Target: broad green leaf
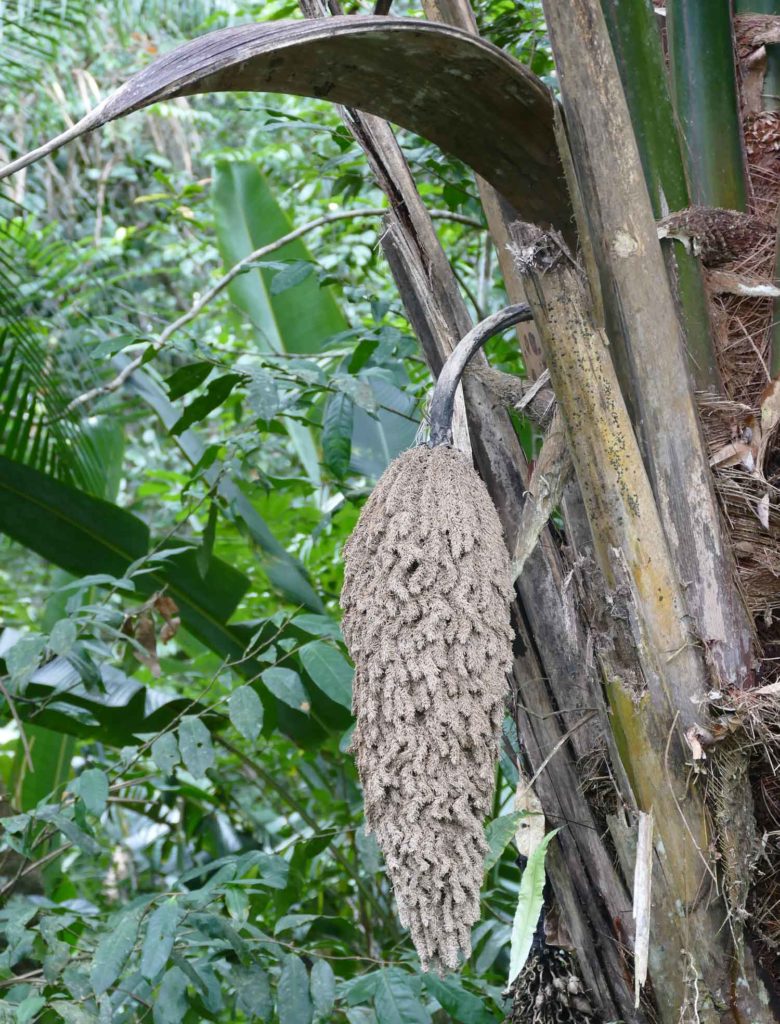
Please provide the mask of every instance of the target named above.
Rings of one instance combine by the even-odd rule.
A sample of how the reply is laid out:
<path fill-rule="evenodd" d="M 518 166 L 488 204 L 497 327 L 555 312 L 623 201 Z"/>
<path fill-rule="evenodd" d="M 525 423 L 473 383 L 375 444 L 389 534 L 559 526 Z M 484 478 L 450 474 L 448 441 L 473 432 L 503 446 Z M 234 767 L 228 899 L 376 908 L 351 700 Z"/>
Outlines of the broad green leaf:
<path fill-rule="evenodd" d="M 248 317 L 255 329 L 258 346 L 265 351 L 304 353 L 320 353 L 325 339 L 349 327 L 329 289 L 319 287 L 315 278 L 309 276 L 294 290 L 272 295 L 270 290 L 275 271 L 260 267 L 236 278 L 229 287 L 232 300 Z M 218 242 L 227 268 L 258 248 L 283 236 L 291 230 L 292 224 L 277 202 L 272 190 L 254 162 L 219 162 L 216 168 L 213 189 Z M 273 254 L 274 260 L 304 261 L 311 267 L 311 256 L 301 239 L 288 244 Z"/>
<path fill-rule="evenodd" d="M 106 807 L 109 789 L 108 777 L 101 769 L 91 768 L 82 772 L 74 782 L 72 788 L 83 801 L 89 812 L 96 816 L 100 816 Z"/>
<path fill-rule="evenodd" d="M 273 376 L 269 371 L 262 369 L 252 371 L 251 379 L 247 389 L 247 404 L 254 414 L 259 418 L 266 421 L 272 420 L 280 410 L 281 406 L 279 395 Z"/>
<path fill-rule="evenodd" d="M 173 947 L 179 916 L 179 909 L 175 899 L 170 898 L 157 907 L 150 917 L 142 949 L 141 973 L 152 982 L 165 967 Z"/>
<path fill-rule="evenodd" d="M 146 554 L 149 546 L 149 530 L 144 522 L 114 505 L 64 484 L 38 471 L 0 457 L 0 530 L 53 563 L 78 576 L 99 570 L 121 578 L 130 563 Z"/>
<path fill-rule="evenodd" d="M 324 410 L 321 440 L 325 464 L 337 478 L 342 479 L 349 470 L 352 445 L 354 410 L 354 403 L 347 394 L 338 393 L 329 396 Z"/>
<path fill-rule="evenodd" d="M 377 1018 L 372 1008 L 360 1006 L 350 1008 L 346 1012 L 346 1017 L 348 1024 L 377 1024 Z"/>
<path fill-rule="evenodd" d="M 95 839 L 80 828 L 69 818 L 63 813 L 52 813 L 46 817 L 68 840 L 85 853 L 94 856 L 101 852 L 100 846 Z"/>
<path fill-rule="evenodd" d="M 192 401 L 186 408 L 181 416 L 170 428 L 170 432 L 175 435 L 180 434 L 191 425 L 200 421 L 227 399 L 235 387 L 242 379 L 241 374 L 229 373 L 221 376 L 210 382 L 205 393 Z"/>
<path fill-rule="evenodd" d="M 308 713 L 311 706 L 309 697 L 301 682 L 300 677 L 294 670 L 279 667 L 275 667 L 264 670 L 261 675 L 263 682 L 273 695 L 297 710 Z"/>
<path fill-rule="evenodd" d="M 16 1007 L 15 1018 L 16 1024 L 30 1024 L 46 1004 L 46 999 L 38 995 L 29 995 Z"/>
<path fill-rule="evenodd" d="M 73 737 L 67 734 L 27 722 L 24 727 L 32 765 L 31 771 L 28 764 L 24 744 L 18 742 L 11 773 L 10 790 L 19 796 L 19 806 L 22 811 L 31 810 L 66 783 L 70 775 L 71 762 L 75 745 Z M 36 692 L 37 688 L 33 683 L 32 690 Z"/>
<path fill-rule="evenodd" d="M 309 981 L 304 963 L 295 953 L 283 956 L 282 969 L 277 988 L 277 1012 L 280 1024 L 311 1024 L 313 1017 L 313 1008 L 309 992 Z"/>
<path fill-rule="evenodd" d="M 533 851 L 529 857 L 521 879 L 518 902 L 512 926 L 508 985 L 512 984 L 524 966 L 531 948 L 543 903 L 543 891 L 545 880 L 544 864 L 548 845 L 559 829 L 546 834 L 542 841 Z"/>
<path fill-rule="evenodd" d="M 301 565 L 290 555 L 276 538 L 251 502 L 232 479 L 224 474 L 222 467 L 213 466 L 205 472 L 205 479 L 210 486 L 216 487 L 220 495 L 227 503 L 228 513 L 246 528 L 252 541 L 258 547 L 263 567 L 273 585 L 294 604 L 300 604 L 315 611 L 322 611 L 322 603 L 312 588 Z M 177 419 L 177 412 L 154 381 L 145 372 L 138 370 L 128 383 L 155 412 L 165 426 L 169 429 Z M 194 466 L 201 462 L 205 447 L 192 429 L 175 438 L 176 442 L 190 463 Z"/>
<path fill-rule="evenodd" d="M 396 456 L 414 444 L 419 419 L 414 398 L 379 375 L 380 371 L 366 370 L 362 375 L 369 380 L 377 403 L 381 406 L 374 417 L 359 407 L 355 408 L 352 441 L 351 468 L 356 473 L 377 479 Z"/>
<path fill-rule="evenodd" d="M 4 657 L 8 671 L 13 682 L 19 686 L 26 684 L 32 674 L 38 666 L 46 646 L 46 637 L 37 634 L 26 634 L 16 641 L 5 653 Z"/>
<path fill-rule="evenodd" d="M 238 932 L 227 919 L 217 914 L 211 913 L 194 913 L 188 919 L 188 923 L 193 925 L 204 935 L 219 942 L 228 944 L 238 955 L 242 963 L 249 963 L 249 948 Z"/>
<path fill-rule="evenodd" d="M 180 758 L 178 743 L 173 732 L 165 732 L 154 740 L 151 746 L 151 756 L 156 765 L 166 774 L 170 774 L 179 762 Z"/>
<path fill-rule="evenodd" d="M 377 1016 L 378 1024 L 431 1024 L 431 1016 L 420 1000 L 412 986 L 410 976 L 399 970 L 383 969 L 379 972 L 378 984 L 374 996 L 374 1008 Z"/>
<path fill-rule="evenodd" d="M 247 967 L 240 966 L 231 972 L 236 994 L 236 1008 L 251 1020 L 269 1021 L 273 1011 L 273 1001 L 269 981 L 265 972 L 258 964 L 253 964 Z"/>
<path fill-rule="evenodd" d="M 168 396 L 173 402 L 188 393 L 205 381 L 209 374 L 214 368 L 213 364 L 208 362 L 196 362 L 181 367 L 168 377 L 164 382 L 168 390 Z"/>
<path fill-rule="evenodd" d="M 228 701 L 229 715 L 231 722 L 240 734 L 250 741 L 255 740 L 260 733 L 263 722 L 263 705 L 253 688 L 247 684 L 239 687 L 232 692 Z"/>
<path fill-rule="evenodd" d="M 334 647 L 324 641 L 314 641 L 300 648 L 299 656 L 306 671 L 321 690 L 331 699 L 349 709 L 352 705 L 352 682 L 354 671 L 342 654 Z"/>
<path fill-rule="evenodd" d="M 490 968 L 511 939 L 511 927 L 497 921 L 486 922 L 490 925 L 488 938 L 482 946 L 477 956 L 476 963 L 476 974 L 482 974 Z"/>
<path fill-rule="evenodd" d="M 312 967 L 310 978 L 310 988 L 312 1000 L 317 1017 L 323 1020 L 327 1020 L 335 1003 L 335 975 L 329 963 L 324 959 L 317 959 Z"/>
<path fill-rule="evenodd" d="M 355 405 L 371 414 L 376 413 L 378 405 L 375 395 L 370 383 L 362 377 L 345 374 L 337 374 L 331 378 L 331 383 L 334 388 L 351 398 Z"/>
<path fill-rule="evenodd" d="M 164 976 L 155 996 L 153 1007 L 153 1018 L 154 1024 L 183 1024 L 188 1008 L 187 991 L 187 979 L 183 971 L 175 965 Z"/>
<path fill-rule="evenodd" d="M 115 927 L 111 927 L 100 939 L 95 952 L 90 973 L 90 981 L 95 995 L 99 996 L 110 988 L 119 977 L 133 949 L 139 931 L 142 909 L 134 908 L 123 913 Z"/>
<path fill-rule="evenodd" d="M 179 748 L 183 762 L 188 771 L 196 778 L 203 778 L 214 763 L 215 755 L 211 739 L 211 734 L 200 718 L 192 716 L 184 716 L 178 730 Z"/>
<path fill-rule="evenodd" d="M 497 863 L 506 847 L 511 840 L 517 830 L 517 826 L 524 812 L 512 812 L 496 818 L 489 822 L 485 830 L 485 836 L 489 849 L 485 861 L 484 870 L 488 871 Z"/>
<path fill-rule="evenodd" d="M 313 636 L 327 636 L 337 640 L 343 640 L 339 624 L 329 616 L 317 614 L 303 613 L 292 619 L 291 624 L 301 630 Z"/>
<path fill-rule="evenodd" d="M 363 825 L 355 832 L 355 843 L 365 870 L 372 875 L 382 869 L 382 861 L 381 852 L 375 835 L 366 833 L 365 825 Z"/>
<path fill-rule="evenodd" d="M 464 989 L 458 979 L 450 976 L 442 980 L 434 974 L 429 973 L 424 976 L 424 984 L 428 990 L 436 999 L 453 1020 L 467 1024 L 495 1024 L 499 1018 L 489 1011 L 482 999 Z"/>
<path fill-rule="evenodd" d="M 196 558 L 198 569 L 202 578 L 207 576 L 211 560 L 216 534 L 216 530 L 219 511 L 219 507 L 216 501 L 211 500 L 207 522 L 202 537 L 201 546 L 197 549 Z"/>
<path fill-rule="evenodd" d="M 225 899 L 225 906 L 231 919 L 241 924 L 247 921 L 250 905 L 248 896 L 245 888 L 235 885 L 228 885 L 225 890 L 224 901 Z"/>
<path fill-rule="evenodd" d="M 277 920 L 274 926 L 273 934 L 277 935 L 286 930 L 294 930 L 310 924 L 314 921 L 320 919 L 321 915 L 315 914 L 310 914 L 297 913 L 293 914 L 285 915 Z"/>
<path fill-rule="evenodd" d="M 77 576 L 101 572 L 121 580 L 130 566 L 146 557 L 150 544 L 148 528 L 142 520 L 109 503 L 63 484 L 44 474 L 0 457 L 0 530 L 46 559 Z M 145 593 L 164 590 L 178 605 L 183 623 L 197 638 L 223 656 L 240 655 L 244 650 L 226 624 L 250 583 L 245 576 L 217 558 L 212 558 L 206 579 L 201 578 L 196 565 L 195 549 L 187 549 L 154 565 L 154 570 L 136 577 L 137 588 Z"/>
<path fill-rule="evenodd" d="M 66 1024 L 98 1024 L 98 1018 L 94 1012 L 86 1007 L 74 1002 L 59 1000 L 51 1000 L 49 1004 L 50 1009 L 54 1010 Z"/>
<path fill-rule="evenodd" d="M 270 294 L 275 297 L 287 290 L 295 287 L 304 281 L 313 273 L 314 267 L 309 261 L 297 260 L 290 263 L 272 277 L 270 284 Z"/>
<path fill-rule="evenodd" d="M 309 276 L 296 288 L 277 294 L 271 294 L 272 270 L 258 268 L 234 278 L 229 287 L 230 295 L 236 307 L 244 312 L 254 329 L 255 343 L 264 352 L 318 353 L 327 338 L 349 327 L 328 288 L 320 288 L 314 276 Z M 230 267 L 260 247 L 288 234 L 292 226 L 256 165 L 248 162 L 219 162 L 216 169 L 213 188 L 217 237 L 226 266 Z M 315 486 L 320 486 L 320 473 L 317 450 L 309 428 L 288 418 L 285 424 L 308 477 Z M 275 260 L 296 260 L 311 261 L 311 257 L 303 242 L 299 238 L 274 253 Z"/>
<path fill-rule="evenodd" d="M 71 619 L 59 619 L 51 629 L 47 645 L 50 651 L 55 654 L 64 656 L 68 654 L 76 641 L 78 633 L 76 625 Z"/>

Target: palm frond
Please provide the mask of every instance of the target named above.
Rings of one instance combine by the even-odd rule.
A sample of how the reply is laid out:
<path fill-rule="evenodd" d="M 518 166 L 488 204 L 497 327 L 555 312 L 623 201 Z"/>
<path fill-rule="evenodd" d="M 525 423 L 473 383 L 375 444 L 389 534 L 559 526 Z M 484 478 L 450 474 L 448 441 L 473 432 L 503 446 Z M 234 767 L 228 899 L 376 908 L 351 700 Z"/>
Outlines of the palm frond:
<path fill-rule="evenodd" d="M 86 23 L 86 6 L 83 0 L 27 0 L 23 2 L 7 3 L 0 1 L 0 87 L 19 87 L 28 82 L 37 81 L 40 63 L 51 62 L 55 57 L 66 33 L 83 29 Z"/>
<path fill-rule="evenodd" d="M 69 353 L 52 342 L 44 317 L 35 309 L 36 303 L 25 301 L 38 274 L 45 278 L 44 267 L 51 266 L 60 244 L 48 245 L 29 231 L 21 218 L 0 221 L 0 454 L 55 476 L 59 479 L 99 493 L 102 474 L 94 446 L 88 443 L 82 422 L 73 415 L 62 415 L 69 401 Z"/>

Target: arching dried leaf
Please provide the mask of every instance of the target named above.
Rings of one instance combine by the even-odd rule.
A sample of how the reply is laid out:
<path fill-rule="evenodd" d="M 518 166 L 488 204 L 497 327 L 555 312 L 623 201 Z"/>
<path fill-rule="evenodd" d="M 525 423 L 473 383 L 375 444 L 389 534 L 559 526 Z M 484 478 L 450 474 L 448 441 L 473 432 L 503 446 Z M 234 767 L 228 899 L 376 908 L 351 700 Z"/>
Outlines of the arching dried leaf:
<path fill-rule="evenodd" d="M 312 96 L 368 111 L 416 132 L 469 165 L 503 194 L 527 220 L 569 230 L 571 214 L 553 131 L 553 106 L 550 91 L 537 77 L 503 51 L 480 38 L 452 27 L 414 19 L 388 17 L 380 19 L 347 16 L 303 21 L 252 23 L 210 32 L 154 60 L 73 127 L 50 142 L 0 170 L 0 178 L 14 172 L 68 142 L 115 119 L 159 101 L 193 94 L 230 91 L 254 91 Z"/>

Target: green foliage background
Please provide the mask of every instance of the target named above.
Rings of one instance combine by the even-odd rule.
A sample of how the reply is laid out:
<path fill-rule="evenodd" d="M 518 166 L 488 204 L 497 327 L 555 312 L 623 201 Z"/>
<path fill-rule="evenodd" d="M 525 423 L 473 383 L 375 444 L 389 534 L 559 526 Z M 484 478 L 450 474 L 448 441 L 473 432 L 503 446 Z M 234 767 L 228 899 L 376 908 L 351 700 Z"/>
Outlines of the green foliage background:
<path fill-rule="evenodd" d="M 415 441 L 430 380 L 381 255 L 379 217 L 344 219 L 321 227 L 248 269 L 158 350 L 158 336 L 239 259 L 295 227 L 337 211 L 384 206 L 361 155 L 330 106 L 313 101 L 237 93 L 162 104 L 84 140 L 6 184 L 0 196 L 0 716 L 3 845 L 0 851 L 0 1021 L 226 1021 L 477 1022 L 500 1020 L 519 876 L 508 841 L 514 769 L 504 756 L 489 837 L 494 848 L 472 957 L 458 977 L 425 977 L 397 920 L 376 844 L 362 828 L 361 797 L 349 747 L 351 674 L 338 626 L 342 546 L 387 459 Z M 208 29 L 248 20 L 299 16 L 294 2 L 28 0 L 0 12 L 0 158 L 10 157 L 60 130 L 155 54 Z M 400 139 L 429 208 L 482 219 L 471 174 L 420 139 L 402 132 Z M 504 302 L 486 235 L 475 227 L 440 218 L 436 225 L 476 318 Z M 481 30 L 548 79 L 552 72 L 538 4 L 484 0 L 477 6 Z M 123 387 L 74 406 L 73 399 L 108 382 L 140 351 L 145 362 Z M 492 346 L 493 364 L 522 373 L 510 340 Z M 412 0 L 393 9 L 419 17 Z"/>

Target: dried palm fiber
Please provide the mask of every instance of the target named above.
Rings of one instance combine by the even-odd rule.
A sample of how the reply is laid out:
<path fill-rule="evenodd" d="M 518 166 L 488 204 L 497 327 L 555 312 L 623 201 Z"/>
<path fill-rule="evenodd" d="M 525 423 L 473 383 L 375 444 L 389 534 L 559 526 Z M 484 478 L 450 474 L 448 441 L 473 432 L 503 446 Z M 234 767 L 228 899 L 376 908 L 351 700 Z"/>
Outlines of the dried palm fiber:
<path fill-rule="evenodd" d="M 675 238 L 683 242 L 700 257 L 705 266 L 714 267 L 751 255 L 759 247 L 767 243 L 775 235 L 773 226 L 752 215 L 725 209 L 694 206 L 668 216 L 658 223 L 658 238 Z"/>
<path fill-rule="evenodd" d="M 483 820 L 490 810 L 512 642 L 509 609 L 511 590 L 509 560 L 498 516 L 485 487 L 466 456 L 448 446 L 408 450 L 391 464 L 372 494 L 345 549 L 346 567 L 342 599 L 344 636 L 355 664 L 354 709 L 357 721 L 352 745 L 363 785 L 366 821 L 383 851 L 403 924 L 408 927 L 424 968 L 457 968 L 460 955 L 469 956 L 471 926 L 477 921 L 485 852 Z"/>
<path fill-rule="evenodd" d="M 503 1024 L 597 1024 L 600 1019 L 588 998 L 573 957 L 565 950 L 543 945 L 540 949 L 534 949 L 512 987 L 512 1009 Z"/>

